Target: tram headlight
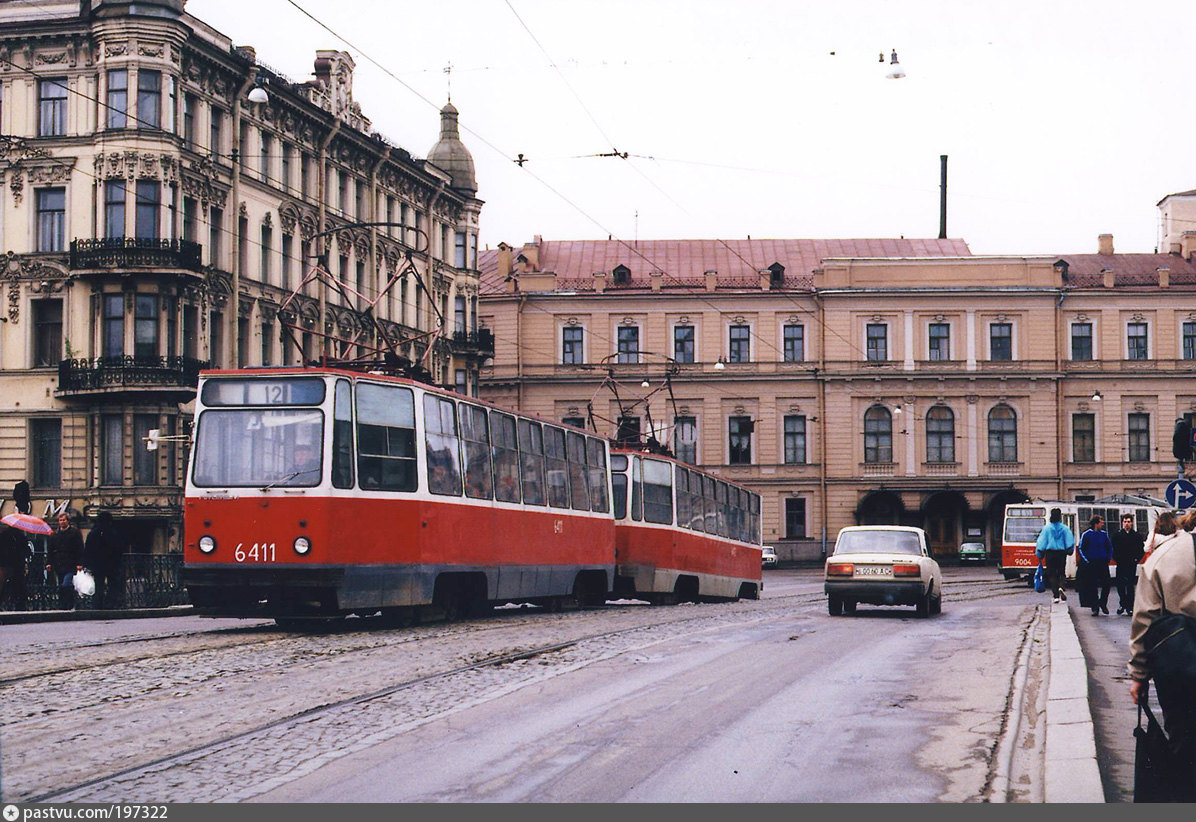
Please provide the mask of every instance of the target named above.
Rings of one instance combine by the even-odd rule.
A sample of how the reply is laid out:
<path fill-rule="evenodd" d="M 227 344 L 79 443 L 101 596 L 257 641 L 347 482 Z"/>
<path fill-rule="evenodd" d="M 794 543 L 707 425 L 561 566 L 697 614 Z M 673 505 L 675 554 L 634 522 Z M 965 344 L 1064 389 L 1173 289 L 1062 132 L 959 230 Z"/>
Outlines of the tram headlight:
<path fill-rule="evenodd" d="M 293 546 L 296 553 L 301 556 L 308 554 L 311 548 L 310 540 L 304 536 L 300 536 L 295 539 Z"/>
<path fill-rule="evenodd" d="M 201 552 L 205 554 L 211 554 L 216 548 L 216 542 L 212 536 L 204 535 L 198 540 L 198 546 Z"/>

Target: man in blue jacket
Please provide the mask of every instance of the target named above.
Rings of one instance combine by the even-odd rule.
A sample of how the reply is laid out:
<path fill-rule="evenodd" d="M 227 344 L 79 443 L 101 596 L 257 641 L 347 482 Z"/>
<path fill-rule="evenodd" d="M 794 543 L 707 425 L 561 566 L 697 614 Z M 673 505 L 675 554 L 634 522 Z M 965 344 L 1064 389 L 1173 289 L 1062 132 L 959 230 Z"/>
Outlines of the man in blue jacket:
<path fill-rule="evenodd" d="M 1036 542 L 1036 554 L 1044 566 L 1044 574 L 1047 586 L 1054 594 L 1053 603 L 1067 600 L 1063 590 L 1066 562 L 1066 557 L 1071 554 L 1075 544 L 1075 538 L 1070 528 L 1062 524 L 1062 514 L 1060 508 L 1053 508 L 1050 512 L 1048 525 L 1040 532 Z"/>
<path fill-rule="evenodd" d="M 1112 545 L 1109 535 L 1103 530 L 1104 520 L 1100 515 L 1094 515 L 1090 520 L 1088 529 L 1081 536 L 1078 547 L 1076 585 L 1080 595 L 1080 607 L 1091 607 L 1092 615 L 1108 614 L 1107 602 L 1112 583 L 1108 564 L 1112 558 Z"/>

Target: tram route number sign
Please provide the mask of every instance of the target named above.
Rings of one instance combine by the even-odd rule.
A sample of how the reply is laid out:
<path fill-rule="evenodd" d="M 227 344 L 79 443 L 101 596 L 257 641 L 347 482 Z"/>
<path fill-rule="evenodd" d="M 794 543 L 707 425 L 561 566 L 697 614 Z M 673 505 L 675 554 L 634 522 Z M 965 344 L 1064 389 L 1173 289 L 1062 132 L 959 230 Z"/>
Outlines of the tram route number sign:
<path fill-rule="evenodd" d="M 1174 480 L 1168 484 L 1165 493 L 1165 497 L 1169 505 L 1177 509 L 1186 509 L 1196 503 L 1196 484 L 1182 478 Z"/>

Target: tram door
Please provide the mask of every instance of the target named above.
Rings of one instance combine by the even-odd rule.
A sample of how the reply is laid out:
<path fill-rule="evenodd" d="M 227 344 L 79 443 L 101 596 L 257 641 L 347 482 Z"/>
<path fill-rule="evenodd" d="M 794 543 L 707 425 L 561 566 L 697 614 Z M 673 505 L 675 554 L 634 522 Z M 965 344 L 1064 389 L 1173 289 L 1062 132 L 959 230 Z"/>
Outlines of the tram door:
<path fill-rule="evenodd" d="M 956 517 L 944 512 L 928 514 L 926 521 L 926 530 L 931 554 L 935 557 L 958 553 L 958 543 L 956 537 Z"/>

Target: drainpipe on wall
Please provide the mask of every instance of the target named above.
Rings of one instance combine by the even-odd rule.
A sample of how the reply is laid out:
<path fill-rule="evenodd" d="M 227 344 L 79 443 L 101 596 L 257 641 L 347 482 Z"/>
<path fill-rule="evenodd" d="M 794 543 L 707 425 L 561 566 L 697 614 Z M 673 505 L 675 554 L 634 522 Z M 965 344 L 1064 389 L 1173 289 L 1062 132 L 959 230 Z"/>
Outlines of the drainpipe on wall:
<path fill-rule="evenodd" d="M 1062 305 L 1066 296 L 1066 292 L 1062 291 L 1058 295 L 1055 315 L 1056 323 L 1056 352 L 1055 373 L 1056 431 L 1056 480 L 1057 486 L 1056 499 L 1062 500 L 1064 483 L 1062 474 L 1064 461 L 1063 449 L 1066 440 L 1063 435 L 1066 428 L 1065 412 L 1063 407 L 1062 388 L 1062 356 L 1063 346 L 1066 341 L 1064 337 L 1064 325 L 1062 315 Z"/>
<path fill-rule="evenodd" d="M 828 506 L 827 475 L 827 445 L 826 440 L 827 418 L 825 386 L 826 326 L 825 317 L 819 294 L 815 291 L 811 294 L 818 308 L 819 315 L 823 316 L 823 321 L 819 323 L 819 344 L 818 363 L 815 374 L 818 391 L 818 415 L 820 426 L 819 432 L 820 470 L 821 550 L 823 558 L 827 555 L 828 542 L 827 523 L 829 515 Z"/>

